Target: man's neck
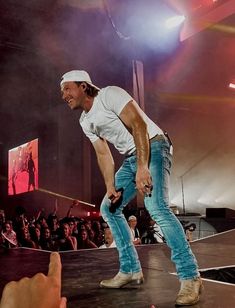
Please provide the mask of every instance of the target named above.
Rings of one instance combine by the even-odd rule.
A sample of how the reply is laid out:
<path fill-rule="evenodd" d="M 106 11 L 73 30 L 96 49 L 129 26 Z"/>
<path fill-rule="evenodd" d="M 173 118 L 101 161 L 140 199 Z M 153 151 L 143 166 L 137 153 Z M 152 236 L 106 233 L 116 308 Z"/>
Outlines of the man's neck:
<path fill-rule="evenodd" d="M 85 101 L 84 103 L 83 110 L 86 112 L 84 113 L 88 113 L 92 107 L 93 106 L 94 98 L 88 96 Z"/>

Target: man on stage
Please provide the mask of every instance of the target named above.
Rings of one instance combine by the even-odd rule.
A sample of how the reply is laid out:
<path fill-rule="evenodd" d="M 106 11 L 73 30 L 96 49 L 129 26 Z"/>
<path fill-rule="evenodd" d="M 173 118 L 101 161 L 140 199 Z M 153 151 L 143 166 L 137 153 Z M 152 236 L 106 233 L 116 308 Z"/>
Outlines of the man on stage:
<path fill-rule="evenodd" d="M 140 108 L 131 96 L 124 90 L 115 86 L 110 86 L 100 89 L 92 83 L 89 74 L 84 71 L 74 70 L 62 75 L 61 86 L 62 97 L 72 110 L 81 109 L 80 124 L 84 132 L 93 144 L 96 153 L 99 166 L 103 176 L 107 191 L 101 205 L 101 214 L 111 229 L 119 253 L 120 269 L 116 276 L 110 279 L 101 281 L 101 287 L 110 288 L 120 288 L 129 283 L 141 284 L 144 280 L 140 262 L 134 245 L 132 241 L 129 226 L 122 212 L 123 208 L 133 199 L 138 191 L 143 195 L 146 208 L 152 217 L 160 226 L 167 244 L 170 248 L 172 253 L 172 260 L 175 264 L 178 276 L 181 282 L 181 288 L 176 300 L 176 305 L 192 305 L 199 301 L 199 295 L 202 285 L 195 258 L 186 239 L 182 226 L 169 207 L 168 192 L 168 185 L 172 160 L 170 140 L 163 132 Z M 123 164 L 115 175 L 115 165 L 107 142 L 111 143 L 124 157 Z"/>

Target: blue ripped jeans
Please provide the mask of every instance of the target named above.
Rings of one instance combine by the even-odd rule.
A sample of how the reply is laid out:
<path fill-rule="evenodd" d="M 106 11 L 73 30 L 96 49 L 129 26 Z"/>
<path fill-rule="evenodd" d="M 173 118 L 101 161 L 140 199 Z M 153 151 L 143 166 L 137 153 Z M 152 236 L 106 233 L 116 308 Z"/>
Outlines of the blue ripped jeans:
<path fill-rule="evenodd" d="M 178 275 L 180 279 L 191 279 L 199 276 L 198 268 L 196 260 L 187 241 L 181 224 L 169 208 L 168 185 L 172 158 L 170 152 L 170 146 L 168 140 L 163 140 L 151 142 L 150 162 L 149 166 L 152 178 L 153 184 L 152 196 L 144 199 L 145 206 L 153 220 L 158 223 L 164 235 L 166 241 L 171 250 L 171 259 L 175 264 Z M 130 229 L 122 211 L 125 206 L 136 196 L 135 179 L 137 169 L 136 156 L 134 155 L 125 159 L 122 165 L 115 175 L 115 183 L 116 189 L 123 188 L 123 198 L 121 206 L 113 213 L 109 212 L 110 202 L 106 195 L 101 203 L 101 213 L 104 219 L 108 223 L 114 237 L 119 255 L 120 267 L 120 272 L 125 273 L 135 273 L 140 271 L 141 267 L 137 252 L 131 238 Z"/>

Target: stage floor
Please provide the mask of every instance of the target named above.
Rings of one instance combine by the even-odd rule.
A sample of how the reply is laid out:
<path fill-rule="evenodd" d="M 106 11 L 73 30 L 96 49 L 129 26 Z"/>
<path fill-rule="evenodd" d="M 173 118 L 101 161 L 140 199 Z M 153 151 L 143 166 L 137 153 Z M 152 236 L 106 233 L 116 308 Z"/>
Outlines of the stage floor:
<path fill-rule="evenodd" d="M 110 278 L 118 272 L 118 256 L 115 248 L 107 249 L 96 249 L 66 252 L 62 252 L 61 256 L 63 268 L 62 273 L 62 295 L 67 297 L 68 301 L 67 308 L 125 308 L 129 307 L 142 308 L 149 308 L 153 305 L 157 308 L 169 308 L 174 307 L 174 302 L 180 285 L 174 271 L 174 267 L 170 260 L 170 253 L 165 244 L 158 244 L 154 245 L 142 245 L 137 248 L 142 265 L 145 278 L 145 283 L 139 287 L 126 287 L 122 289 L 113 290 L 109 289 L 103 289 L 99 287 L 99 280 Z M 20 248 L 9 250 L 0 250 L 0 295 L 2 292 L 3 288 L 6 283 L 12 280 L 18 280 L 25 276 L 31 277 L 38 272 L 42 272 L 47 273 L 49 258 L 49 252 Z M 200 270 L 203 274 L 205 270 L 214 268 L 231 267 L 235 267 L 235 230 L 231 230 L 217 235 L 199 240 L 191 243 L 192 248 L 197 258 Z M 199 308 L 231 308 L 235 307 L 235 285 L 206 279 L 203 279 L 205 288 L 199 303 L 193 306 Z"/>

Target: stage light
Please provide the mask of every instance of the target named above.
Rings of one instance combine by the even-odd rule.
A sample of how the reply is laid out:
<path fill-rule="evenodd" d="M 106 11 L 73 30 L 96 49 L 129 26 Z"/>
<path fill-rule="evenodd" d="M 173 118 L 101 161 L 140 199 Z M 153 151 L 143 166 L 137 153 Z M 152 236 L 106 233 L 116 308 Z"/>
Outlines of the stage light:
<path fill-rule="evenodd" d="M 165 28 L 170 29 L 174 28 L 178 26 L 184 22 L 185 18 L 185 16 L 181 15 L 176 15 L 178 16 L 174 16 L 169 18 L 165 21 Z"/>
<path fill-rule="evenodd" d="M 235 83 L 230 83 L 229 86 L 229 88 L 235 89 Z"/>
<path fill-rule="evenodd" d="M 124 5 L 118 6 L 119 10 L 113 8 L 113 4 L 117 2 L 113 0 L 104 0 L 104 5 L 107 16 L 111 24 L 119 38 L 131 43 L 131 48 L 138 57 L 148 56 L 150 52 L 157 52 L 167 54 L 175 50 L 179 43 L 179 36 L 181 25 L 185 18 L 184 16 L 166 3 L 168 1 L 157 1 L 153 0 L 141 1 L 136 1 L 137 3 L 133 6 L 133 1 L 129 0 L 122 1 Z"/>

